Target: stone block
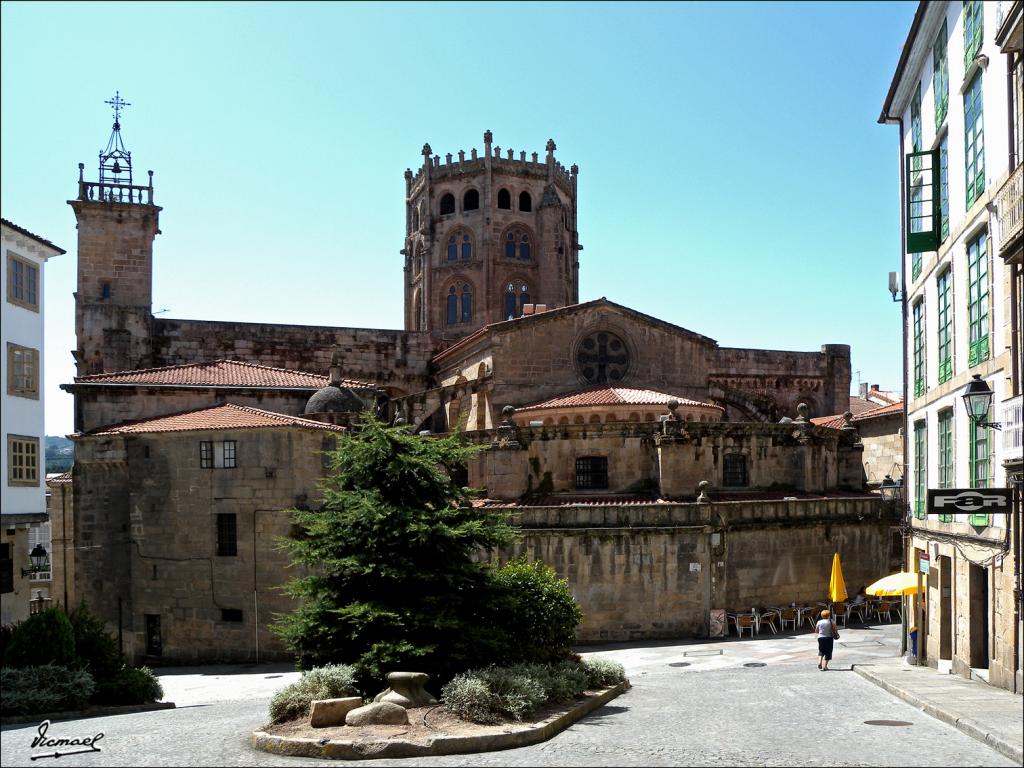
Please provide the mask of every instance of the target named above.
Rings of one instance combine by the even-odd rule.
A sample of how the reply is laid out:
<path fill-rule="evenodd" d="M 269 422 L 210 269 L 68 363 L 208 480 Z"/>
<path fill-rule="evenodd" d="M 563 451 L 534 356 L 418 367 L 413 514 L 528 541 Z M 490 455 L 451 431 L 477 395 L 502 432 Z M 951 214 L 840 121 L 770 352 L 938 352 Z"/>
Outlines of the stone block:
<path fill-rule="evenodd" d="M 313 700 L 310 718 L 310 725 L 314 728 L 345 725 L 348 713 L 362 706 L 363 702 L 361 697 L 347 697 L 322 700 Z"/>
<path fill-rule="evenodd" d="M 409 724 L 408 716 L 405 708 L 395 703 L 381 701 L 353 709 L 346 715 L 345 724 L 351 726 L 358 726 L 378 724 Z"/>

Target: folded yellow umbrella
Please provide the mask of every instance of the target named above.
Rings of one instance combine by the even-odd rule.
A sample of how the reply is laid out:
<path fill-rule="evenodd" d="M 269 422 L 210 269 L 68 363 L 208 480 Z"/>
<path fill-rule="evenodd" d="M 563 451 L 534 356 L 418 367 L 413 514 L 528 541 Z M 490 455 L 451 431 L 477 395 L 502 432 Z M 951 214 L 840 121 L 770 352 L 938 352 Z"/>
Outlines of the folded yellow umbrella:
<path fill-rule="evenodd" d="M 878 580 L 866 588 L 866 593 L 877 596 L 896 596 L 916 594 L 918 590 L 917 584 L 918 574 L 914 573 L 901 571 Z"/>
<path fill-rule="evenodd" d="M 839 554 L 836 552 L 833 559 L 829 588 L 829 598 L 832 603 L 843 601 L 847 598 L 847 594 L 841 568 Z"/>

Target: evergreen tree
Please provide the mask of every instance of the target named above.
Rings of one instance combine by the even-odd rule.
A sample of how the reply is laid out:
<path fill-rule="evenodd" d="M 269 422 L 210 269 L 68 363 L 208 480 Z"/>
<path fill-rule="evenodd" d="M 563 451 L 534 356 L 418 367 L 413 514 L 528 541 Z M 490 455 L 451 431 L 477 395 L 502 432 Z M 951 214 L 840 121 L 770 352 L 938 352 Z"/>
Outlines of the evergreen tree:
<path fill-rule="evenodd" d="M 329 663 L 352 663 L 358 670 L 357 682 L 367 691 L 373 678 L 379 682 L 387 672 L 401 669 L 427 672 L 439 683 L 471 665 L 489 661 L 506 640 L 492 629 L 487 565 L 474 560 L 479 550 L 508 544 L 515 535 L 501 515 L 472 505 L 470 492 L 451 478 L 478 449 L 456 435 L 438 438 L 411 435 L 405 427 L 388 427 L 367 414 L 358 429 L 340 436 L 337 449 L 331 454 L 332 474 L 322 483 L 323 505 L 319 511 L 291 510 L 297 531 L 280 543 L 306 572 L 287 583 L 286 592 L 302 602 L 294 612 L 277 617 L 275 628 L 304 669 Z"/>

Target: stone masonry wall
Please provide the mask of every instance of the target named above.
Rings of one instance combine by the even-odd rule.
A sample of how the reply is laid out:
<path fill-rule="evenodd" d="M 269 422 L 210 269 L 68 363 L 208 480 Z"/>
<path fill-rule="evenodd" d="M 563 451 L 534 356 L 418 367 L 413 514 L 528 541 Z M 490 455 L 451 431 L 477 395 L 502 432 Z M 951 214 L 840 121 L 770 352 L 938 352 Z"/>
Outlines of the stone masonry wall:
<path fill-rule="evenodd" d="M 892 474 L 894 479 L 900 479 L 901 473 L 898 468 L 894 470 L 894 465 L 903 466 L 903 454 L 902 413 L 890 416 L 854 421 L 864 447 L 863 464 L 867 483 L 877 486 L 887 474 Z"/>

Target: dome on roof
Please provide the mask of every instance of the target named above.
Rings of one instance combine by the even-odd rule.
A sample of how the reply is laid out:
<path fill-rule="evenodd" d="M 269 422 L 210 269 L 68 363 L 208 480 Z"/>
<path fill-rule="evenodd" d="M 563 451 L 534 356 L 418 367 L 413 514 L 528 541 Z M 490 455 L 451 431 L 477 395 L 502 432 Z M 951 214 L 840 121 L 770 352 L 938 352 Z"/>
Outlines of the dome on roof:
<path fill-rule="evenodd" d="M 304 414 L 308 414 L 332 412 L 358 412 L 364 410 L 365 406 L 361 399 L 348 388 L 343 388 L 333 384 L 322 388 L 312 395 L 308 401 L 304 410 Z"/>

